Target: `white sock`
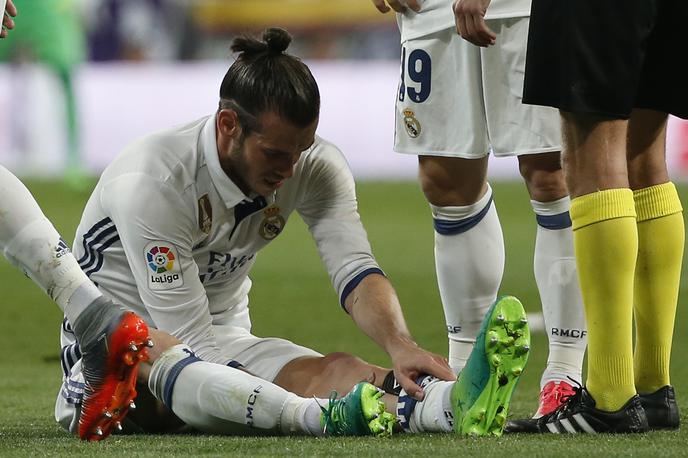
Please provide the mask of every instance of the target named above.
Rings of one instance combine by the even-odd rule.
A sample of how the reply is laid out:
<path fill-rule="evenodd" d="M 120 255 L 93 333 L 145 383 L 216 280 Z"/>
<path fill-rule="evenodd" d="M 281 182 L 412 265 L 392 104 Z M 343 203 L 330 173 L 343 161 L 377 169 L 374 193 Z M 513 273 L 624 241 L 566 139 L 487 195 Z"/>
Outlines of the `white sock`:
<path fill-rule="evenodd" d="M 431 206 L 435 227 L 435 258 L 438 283 L 446 320 L 449 342 L 449 364 L 457 375 L 465 365 L 487 309 L 495 301 L 502 278 L 505 258 L 503 235 L 495 206 L 492 200 L 492 191 L 488 184 L 487 193 L 474 204 L 468 206 L 450 207 Z"/>
<path fill-rule="evenodd" d="M 563 380 L 569 382 L 568 376 L 580 382 L 582 366 L 587 342 L 587 331 L 581 294 L 578 282 L 573 243 L 573 235 L 569 216 L 570 200 L 568 196 L 552 202 L 531 201 L 538 223 L 534 259 L 534 272 L 541 299 L 545 326 L 549 341 L 549 355 L 547 365 L 541 379 L 541 389 L 547 382 Z"/>
<path fill-rule="evenodd" d="M 431 376 L 424 376 L 418 383 L 423 387 L 425 394 L 423 401 L 416 401 L 407 396 L 403 389 L 399 396 L 398 413 L 397 417 L 400 424 L 407 432 L 415 433 L 426 432 L 451 432 L 453 428 L 453 413 L 450 396 L 452 387 L 455 382 L 440 380 Z"/>
<path fill-rule="evenodd" d="M 327 408 L 328 400 L 302 398 L 271 383 L 240 370 L 198 359 L 186 344 L 179 344 L 167 350 L 154 362 L 149 381 L 149 387 L 152 393 L 186 423 L 201 431 L 216 434 L 272 434 L 276 433 L 322 435 L 320 423 L 320 405 Z"/>
<path fill-rule="evenodd" d="M 19 268 L 45 291 L 65 313 L 72 324 L 81 312 L 101 294 L 80 268 L 69 248 L 44 214 L 26 187 L 12 174 L 5 168 L 0 166 L 0 240 L 0 250 L 11 263 Z"/>

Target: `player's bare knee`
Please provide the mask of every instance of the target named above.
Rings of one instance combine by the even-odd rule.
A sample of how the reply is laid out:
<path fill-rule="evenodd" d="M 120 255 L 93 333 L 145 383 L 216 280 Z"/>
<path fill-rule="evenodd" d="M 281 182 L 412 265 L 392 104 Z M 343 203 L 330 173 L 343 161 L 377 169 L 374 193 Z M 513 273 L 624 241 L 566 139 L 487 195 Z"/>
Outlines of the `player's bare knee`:
<path fill-rule="evenodd" d="M 542 202 L 550 202 L 566 196 L 568 192 L 566 186 L 563 173 L 560 154 L 558 152 L 533 155 L 524 155 L 519 157 L 519 171 L 524 179 L 531 197 L 535 200 Z"/>
<path fill-rule="evenodd" d="M 377 372 L 374 366 L 351 354 L 340 352 L 327 354 L 322 360 L 323 368 L 323 377 L 332 380 L 350 381 L 352 385 L 360 381 L 366 381 L 374 384 L 383 382 L 377 379 Z"/>
<path fill-rule="evenodd" d="M 461 206 L 470 205 L 476 202 L 484 195 L 487 190 L 486 174 L 487 166 L 486 160 L 478 159 L 472 160 L 457 158 L 423 156 L 419 158 L 419 179 L 422 191 L 430 204 L 437 206 Z"/>

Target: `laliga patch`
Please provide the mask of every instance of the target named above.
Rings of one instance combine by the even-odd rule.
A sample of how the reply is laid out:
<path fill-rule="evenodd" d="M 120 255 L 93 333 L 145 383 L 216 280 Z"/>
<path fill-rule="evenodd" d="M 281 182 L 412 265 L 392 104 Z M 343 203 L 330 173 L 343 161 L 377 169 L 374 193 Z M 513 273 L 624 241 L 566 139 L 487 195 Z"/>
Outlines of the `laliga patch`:
<path fill-rule="evenodd" d="M 183 285 L 183 278 L 176 248 L 168 242 L 160 241 L 153 241 L 146 245 L 144 249 L 144 257 L 147 265 L 148 285 L 151 290 L 167 290 L 176 288 Z"/>
<path fill-rule="evenodd" d="M 264 216 L 259 228 L 259 235 L 266 240 L 271 240 L 277 237 L 283 229 L 285 225 L 285 219 L 280 213 L 280 207 L 273 205 L 263 210 Z"/>
<path fill-rule="evenodd" d="M 421 133 L 421 125 L 415 116 L 415 114 L 411 109 L 406 109 L 402 112 L 404 113 L 404 118 L 403 120 L 407 134 L 412 138 L 417 138 Z"/>

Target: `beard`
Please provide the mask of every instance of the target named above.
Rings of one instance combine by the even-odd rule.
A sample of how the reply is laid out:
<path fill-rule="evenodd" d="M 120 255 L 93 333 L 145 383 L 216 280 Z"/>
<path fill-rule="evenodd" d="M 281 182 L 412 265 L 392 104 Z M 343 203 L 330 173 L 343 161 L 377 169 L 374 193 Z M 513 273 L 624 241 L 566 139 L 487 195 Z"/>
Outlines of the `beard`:
<path fill-rule="evenodd" d="M 248 182 L 248 178 L 250 171 L 247 157 L 244 149 L 245 139 L 243 132 L 235 144 L 235 146 L 230 151 L 225 160 L 221 162 L 222 169 L 227 175 L 240 189 L 246 196 L 250 195 L 253 190 Z"/>

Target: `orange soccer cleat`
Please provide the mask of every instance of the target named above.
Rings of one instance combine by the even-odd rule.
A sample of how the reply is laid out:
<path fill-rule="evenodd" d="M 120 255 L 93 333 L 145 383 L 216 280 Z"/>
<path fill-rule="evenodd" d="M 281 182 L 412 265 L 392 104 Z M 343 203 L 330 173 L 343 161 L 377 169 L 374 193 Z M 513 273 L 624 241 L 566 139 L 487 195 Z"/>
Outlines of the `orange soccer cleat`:
<path fill-rule="evenodd" d="M 539 418 L 552 412 L 565 402 L 569 397 L 575 394 L 574 386 L 564 381 L 549 381 L 543 388 L 540 393 L 539 400 L 539 406 L 537 411 L 533 418 Z"/>
<path fill-rule="evenodd" d="M 83 440 L 96 441 L 102 440 L 109 436 L 114 429 L 122 429 L 121 423 L 130 409 L 135 409 L 136 385 L 137 371 L 139 363 L 148 360 L 148 347 L 152 347 L 153 343 L 150 339 L 147 325 L 139 316 L 132 312 L 121 312 L 92 343 L 84 342 L 81 346 L 85 386 L 79 422 L 79 435 Z"/>

